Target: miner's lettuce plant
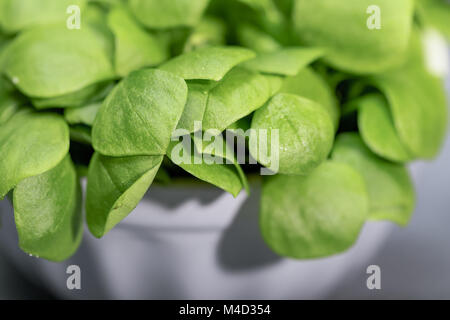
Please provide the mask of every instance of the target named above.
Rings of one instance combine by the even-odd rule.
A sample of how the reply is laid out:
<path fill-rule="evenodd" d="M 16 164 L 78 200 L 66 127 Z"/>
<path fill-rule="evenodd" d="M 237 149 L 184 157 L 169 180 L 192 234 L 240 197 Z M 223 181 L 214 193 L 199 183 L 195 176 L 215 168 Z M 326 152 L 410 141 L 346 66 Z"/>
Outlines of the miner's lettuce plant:
<path fill-rule="evenodd" d="M 65 260 L 75 253 L 81 241 L 85 222 L 94 237 L 103 237 L 132 212 L 147 192 L 157 185 L 170 189 L 171 183 L 180 179 L 204 182 L 237 196 L 241 192 L 261 192 L 260 226 L 263 239 L 279 255 L 300 259 L 318 258 L 339 253 L 353 246 L 366 220 L 388 220 L 403 226 L 408 225 L 416 199 L 407 164 L 418 159 L 432 159 L 438 154 L 447 132 L 447 105 L 441 79 L 430 70 L 424 48 L 426 31 L 436 29 L 449 38 L 450 5 L 445 0 L 348 0 L 343 3 L 332 0 L 70 0 L 0 0 L 0 199 L 8 197 L 13 206 L 20 247 L 27 253 L 53 261 Z M 226 138 L 227 131 L 239 136 L 244 132 L 243 146 L 251 165 L 242 166 Z M 213 140 L 224 147 L 214 148 L 206 141 L 199 140 L 197 133 L 216 131 Z M 247 129 L 269 133 L 269 139 L 252 144 Z M 69 28 L 74 12 L 68 6 L 78 6 L 81 25 Z M 271 175 L 257 178 L 261 168 L 271 169 Z M 207 158 L 222 159 L 222 162 L 206 162 Z M 277 155 L 277 167 L 274 172 L 273 155 Z M 178 156 L 192 161 L 179 163 Z"/>

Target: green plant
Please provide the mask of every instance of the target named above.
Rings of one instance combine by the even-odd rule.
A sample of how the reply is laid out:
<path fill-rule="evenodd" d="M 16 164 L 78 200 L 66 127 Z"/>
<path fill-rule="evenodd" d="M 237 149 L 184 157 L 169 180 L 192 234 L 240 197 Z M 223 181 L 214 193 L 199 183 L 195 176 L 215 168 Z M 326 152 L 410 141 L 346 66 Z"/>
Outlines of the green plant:
<path fill-rule="evenodd" d="M 430 73 L 423 47 L 424 31 L 432 27 L 449 37 L 450 6 L 445 0 L 348 0 L 343 3 L 332 0 L 80 0 L 76 1 L 44 0 L 0 0 L 0 200 L 8 195 L 13 204 L 21 248 L 27 253 L 54 261 L 66 260 L 75 252 L 82 238 L 83 223 L 80 179 L 87 175 L 85 210 L 87 224 L 93 236 L 102 237 L 135 208 L 154 181 L 166 184 L 184 175 L 212 184 L 236 196 L 244 189 L 250 192 L 247 177 L 263 167 L 271 167 L 271 155 L 278 154 L 279 166 L 275 176 L 263 176 L 260 227 L 267 244 L 278 254 L 299 259 L 317 258 L 342 252 L 353 245 L 367 220 L 388 220 L 403 226 L 408 223 L 414 208 L 414 188 L 406 164 L 417 159 L 431 159 L 437 155 L 446 136 L 448 115 L 442 79 Z M 226 130 L 266 130 L 271 138 L 279 131 L 279 144 L 270 139 L 252 145 L 247 135 L 246 149 L 259 163 L 243 169 L 222 135 Z M 202 130 L 217 132 L 211 141 L 220 142 L 221 148 L 213 148 L 204 141 L 196 140 L 196 122 L 201 122 Z M 81 28 L 67 28 L 69 5 L 80 6 Z M 194 149 L 172 140 L 173 133 L 183 129 L 184 137 L 194 137 Z M 191 163 L 178 163 L 173 157 L 186 154 Z M 267 157 L 259 152 L 261 148 L 268 151 Z M 225 160 L 207 162 L 203 159 Z"/>

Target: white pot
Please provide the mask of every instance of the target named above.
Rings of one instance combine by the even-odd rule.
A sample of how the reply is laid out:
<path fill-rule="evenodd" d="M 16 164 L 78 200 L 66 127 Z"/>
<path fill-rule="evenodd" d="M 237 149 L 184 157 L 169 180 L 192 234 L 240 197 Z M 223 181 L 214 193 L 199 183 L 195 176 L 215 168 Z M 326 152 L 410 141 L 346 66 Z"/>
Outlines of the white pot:
<path fill-rule="evenodd" d="M 258 229 L 259 191 L 254 189 L 250 198 L 242 192 L 236 199 L 220 191 L 203 185 L 186 187 L 175 186 L 165 187 L 153 186 L 134 212 L 106 236 L 100 240 L 93 238 L 86 229 L 83 243 L 76 255 L 68 261 L 58 264 L 28 256 L 18 248 L 12 208 L 8 201 L 0 202 L 0 211 L 3 215 L 3 225 L 0 231 L 0 244 L 8 257 L 32 280 L 46 287 L 55 295 L 62 298 L 141 299 L 309 299 L 326 298 L 332 291 L 335 285 L 350 272 L 359 272 L 375 262 L 370 261 L 395 226 L 387 222 L 367 223 L 356 245 L 345 253 L 325 259 L 301 261 L 280 258 L 271 252 L 263 242 Z M 82 289 L 69 291 L 66 285 L 66 268 L 70 265 L 78 265 L 81 269 Z M 420 164 L 413 167 L 416 182 Z M 366 285 L 362 283 L 354 286 Z"/>

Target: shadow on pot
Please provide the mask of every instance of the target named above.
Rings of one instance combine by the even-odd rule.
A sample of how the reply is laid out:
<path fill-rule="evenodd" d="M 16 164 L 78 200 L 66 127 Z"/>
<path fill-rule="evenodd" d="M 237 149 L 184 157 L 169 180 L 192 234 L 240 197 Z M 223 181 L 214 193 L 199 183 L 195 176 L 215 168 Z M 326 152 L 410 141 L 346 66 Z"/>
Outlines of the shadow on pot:
<path fill-rule="evenodd" d="M 219 243 L 217 253 L 218 262 L 223 269 L 229 271 L 248 271 L 265 267 L 279 262 L 283 259 L 270 250 L 262 238 L 259 227 L 259 207 L 260 193 L 258 189 L 258 192 L 254 191 L 251 195 L 242 205 L 229 228 L 226 229 Z"/>
<path fill-rule="evenodd" d="M 179 188 L 175 187 L 164 187 L 160 186 L 157 188 L 150 188 L 142 201 L 151 201 L 159 204 L 167 209 L 175 209 L 185 204 L 186 202 L 194 200 L 204 206 L 214 203 L 218 198 L 222 196 L 224 192 L 218 188 L 204 188 L 204 184 L 192 184 L 192 186 Z M 202 192 L 193 192 L 192 188 L 199 188 Z M 166 196 L 170 194 L 170 197 Z"/>

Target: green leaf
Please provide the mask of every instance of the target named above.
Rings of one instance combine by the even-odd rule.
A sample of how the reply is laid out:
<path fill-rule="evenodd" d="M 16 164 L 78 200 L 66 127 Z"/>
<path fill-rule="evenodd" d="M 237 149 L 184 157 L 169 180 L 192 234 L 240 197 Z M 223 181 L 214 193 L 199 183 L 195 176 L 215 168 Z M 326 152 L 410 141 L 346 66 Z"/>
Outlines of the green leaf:
<path fill-rule="evenodd" d="M 139 69 L 143 67 L 155 66 L 166 60 L 169 56 L 167 45 L 161 39 L 142 28 L 124 8 L 117 7 L 111 11 L 108 16 L 108 24 L 115 36 L 115 62 L 116 72 L 121 76 L 126 76 L 131 72 Z"/>
<path fill-rule="evenodd" d="M 273 52 L 260 54 L 255 58 L 245 62 L 241 65 L 244 67 L 258 72 L 288 76 L 294 76 L 300 72 L 304 68 L 323 55 L 323 50 L 312 48 L 290 47 L 292 48 L 283 48 Z"/>
<path fill-rule="evenodd" d="M 395 126 L 402 142 L 415 157 L 427 159 L 434 158 L 440 150 L 446 136 L 448 119 L 445 92 L 443 84 L 441 80 L 436 78 L 420 68 L 407 67 L 372 78 L 372 83 L 383 92 L 389 104 Z"/>
<path fill-rule="evenodd" d="M 256 55 L 251 51 L 245 48 L 233 47 L 208 47 L 206 48 L 202 48 L 192 52 L 186 53 L 171 60 L 161 66 L 160 69 L 171 72 L 187 80 L 210 80 L 219 81 L 235 66 L 254 57 Z"/>
<path fill-rule="evenodd" d="M 23 179 L 38 175 L 48 171 L 60 163 L 67 153 L 69 149 L 69 129 L 63 118 L 55 114 L 35 113 L 28 111 L 23 111 L 14 115 L 10 120 L 0 127 L 0 200 Z"/>
<path fill-rule="evenodd" d="M 153 181 L 163 160 L 163 156 L 147 156 L 125 157 L 116 158 L 103 156 L 97 153 L 93 157 L 89 168 L 86 204 L 87 223 L 90 230 L 93 235 L 98 238 L 102 237 L 112 229 L 130 213 L 133 211 L 145 194 Z"/>
<path fill-rule="evenodd" d="M 258 109 L 271 97 L 272 84 L 267 78 L 260 74 L 243 68 L 237 67 L 228 73 L 221 82 L 220 82 L 210 91 L 203 121 L 203 126 L 204 130 L 211 129 L 225 130 L 228 126 Z"/>
<path fill-rule="evenodd" d="M 344 6 L 340 1 L 330 0 L 296 0 L 293 13 L 294 25 L 301 40 L 309 46 L 326 48 L 328 53 L 324 59 L 334 67 L 355 73 L 379 73 L 401 64 L 407 51 L 413 18 L 413 0 L 347 0 Z M 373 22 L 376 12 L 366 13 L 374 5 L 380 9 L 380 15 L 381 29 L 372 29 L 368 28 L 368 22 Z"/>
<path fill-rule="evenodd" d="M 114 83 L 110 81 L 105 81 L 107 82 L 98 83 L 88 86 L 78 91 L 52 98 L 38 98 L 32 99 L 33 105 L 39 110 L 55 108 L 76 108 L 91 102 L 96 102 L 104 99 L 110 92 L 114 88 Z"/>
<path fill-rule="evenodd" d="M 430 159 L 435 157 L 441 148 L 447 133 L 448 113 L 444 85 L 442 80 L 432 74 L 428 67 L 425 46 L 421 33 L 416 29 L 411 38 L 408 58 L 402 66 L 383 74 L 370 77 L 368 83 L 379 89 L 384 95 L 388 103 L 394 124 L 399 137 L 402 142 L 414 158 Z"/>
<path fill-rule="evenodd" d="M 109 58 L 110 54 L 106 45 L 106 40 L 102 38 L 100 33 L 86 26 L 79 30 L 70 30 L 57 25 L 55 26 L 37 27 L 21 33 L 6 49 L 2 56 L 1 67 L 15 85 L 26 95 L 37 98 L 52 98 L 75 92 L 95 83 L 104 81 L 114 77 L 112 64 Z"/>
<path fill-rule="evenodd" d="M 24 29 L 46 24 L 59 23 L 61 28 L 66 28 L 66 21 L 70 16 L 67 12 L 67 8 L 72 5 L 76 5 L 83 9 L 86 0 L 20 0 L 0 0 L 0 26 L 9 33 L 15 33 Z"/>
<path fill-rule="evenodd" d="M 282 93 L 289 93 L 298 95 L 316 102 L 323 106 L 330 116 L 336 130 L 338 128 L 340 117 L 340 110 L 334 92 L 324 79 L 317 73 L 310 68 L 305 68 L 296 75 L 292 77 L 288 77 L 285 79 L 279 92 Z"/>
<path fill-rule="evenodd" d="M 238 170 L 236 164 L 216 163 L 205 163 L 202 153 L 198 152 L 196 146 L 192 146 L 190 138 L 187 145 L 185 140 L 180 142 L 176 141 L 171 142 L 167 155 L 173 163 L 200 180 L 210 183 L 230 193 L 235 197 L 239 194 L 242 189 L 247 187 L 246 180 L 242 172 Z"/>
<path fill-rule="evenodd" d="M 81 124 L 86 125 L 92 127 L 96 116 L 98 112 L 102 105 L 102 103 L 92 103 L 94 104 L 89 104 L 85 106 L 77 108 L 66 109 L 64 113 L 64 117 L 69 124 Z"/>
<path fill-rule="evenodd" d="M 402 162 L 412 161 L 413 157 L 400 139 L 395 127 L 390 111 L 385 98 L 378 94 L 371 94 L 350 102 L 358 107 L 358 125 L 361 136 L 368 147 L 376 154 L 391 161 Z"/>
<path fill-rule="evenodd" d="M 264 181 L 262 192 L 260 224 L 263 237 L 266 242 L 274 251 L 283 256 L 299 259 L 305 259 L 318 258 L 342 252 L 352 246 L 356 241 L 368 214 L 368 198 L 364 180 L 361 175 L 349 166 L 341 163 L 325 162 L 305 177 L 277 175 Z"/>
<path fill-rule="evenodd" d="M 279 173 L 283 174 L 304 175 L 309 173 L 326 159 L 333 145 L 334 133 L 334 129 L 330 119 L 323 107 L 312 101 L 292 94 L 286 94 L 282 93 L 275 96 L 263 107 L 255 112 L 252 122 L 252 129 L 257 130 L 267 130 L 268 136 L 266 141 L 258 141 L 258 146 L 254 143 L 250 144 L 250 151 L 253 157 L 260 163 L 265 166 L 273 166 L 263 150 L 267 147 L 268 154 L 274 155 L 278 153 L 279 163 Z M 272 145 L 272 136 L 278 131 L 279 141 L 274 141 L 276 145 Z"/>
<path fill-rule="evenodd" d="M 129 3 L 131 9 L 138 20 L 148 28 L 160 29 L 164 29 L 185 26 L 192 26 L 196 25 L 202 16 L 210 0 L 173 0 L 169 1 L 153 0 L 130 0 Z"/>
<path fill-rule="evenodd" d="M 337 137 L 332 156 L 333 161 L 346 163 L 359 172 L 365 180 L 369 196 L 370 208 L 369 218 L 372 220 L 389 220 L 403 226 L 407 225 L 413 212 L 415 203 L 414 187 L 407 169 L 402 165 L 389 162 L 378 157 L 367 148 L 357 133 L 345 133 Z"/>
<path fill-rule="evenodd" d="M 39 175 L 24 179 L 18 184 L 13 193 L 14 215 L 19 238 L 19 244 L 23 251 L 32 255 L 52 261 L 64 261 L 74 254 L 81 242 L 83 230 L 83 223 L 81 205 L 81 190 L 76 172 L 70 157 L 66 156 L 56 167 Z"/>
<path fill-rule="evenodd" d="M 134 72 L 120 82 L 104 102 L 97 115 L 93 128 L 92 136 L 94 149 L 104 155 L 119 157 L 141 155 L 164 155 L 170 142 L 171 134 L 175 129 L 185 106 L 187 95 L 187 86 L 183 79 L 165 71 L 148 69 Z"/>

